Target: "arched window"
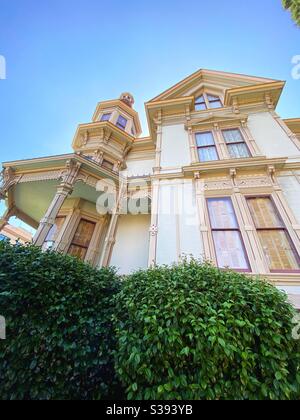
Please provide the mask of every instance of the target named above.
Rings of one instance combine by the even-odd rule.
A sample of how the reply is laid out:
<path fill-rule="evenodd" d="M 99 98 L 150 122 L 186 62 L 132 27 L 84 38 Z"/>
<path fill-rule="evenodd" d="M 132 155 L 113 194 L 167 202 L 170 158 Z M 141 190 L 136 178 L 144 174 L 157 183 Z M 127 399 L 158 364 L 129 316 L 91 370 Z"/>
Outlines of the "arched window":
<path fill-rule="evenodd" d="M 221 101 L 220 97 L 213 95 L 204 93 L 199 97 L 197 97 L 195 103 L 195 107 L 196 111 L 201 111 L 209 109 L 214 109 L 223 107 L 222 101 Z"/>

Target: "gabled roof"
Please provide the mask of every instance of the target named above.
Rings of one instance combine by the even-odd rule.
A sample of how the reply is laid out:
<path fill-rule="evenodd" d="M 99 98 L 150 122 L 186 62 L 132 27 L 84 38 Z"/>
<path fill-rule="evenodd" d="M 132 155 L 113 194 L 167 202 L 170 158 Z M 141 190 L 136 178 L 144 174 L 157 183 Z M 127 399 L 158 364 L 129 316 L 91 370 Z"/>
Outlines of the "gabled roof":
<path fill-rule="evenodd" d="M 201 89 L 201 85 L 209 84 L 224 91 L 235 88 L 278 82 L 278 80 L 232 73 L 203 69 L 201 69 L 181 81 L 154 98 L 148 102 L 148 103 L 174 99 L 184 96 L 191 96 L 197 89 Z"/>

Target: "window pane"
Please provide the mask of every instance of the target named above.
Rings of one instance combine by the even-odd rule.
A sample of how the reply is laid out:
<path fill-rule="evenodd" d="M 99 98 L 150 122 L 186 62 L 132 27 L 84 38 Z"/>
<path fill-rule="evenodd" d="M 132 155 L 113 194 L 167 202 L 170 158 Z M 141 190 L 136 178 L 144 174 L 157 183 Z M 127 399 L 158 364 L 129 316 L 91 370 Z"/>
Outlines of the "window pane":
<path fill-rule="evenodd" d="M 93 232 L 94 234 L 95 225 L 94 223 L 83 220 L 81 220 L 78 227 L 73 240 L 72 243 L 83 247 L 88 247 L 92 238 Z"/>
<path fill-rule="evenodd" d="M 68 253 L 69 253 L 69 255 L 76 257 L 82 260 L 84 260 L 87 252 L 87 248 L 83 248 L 75 245 L 71 245 L 71 246 Z"/>
<path fill-rule="evenodd" d="M 117 122 L 117 124 L 116 124 L 119 128 L 124 129 L 126 128 L 127 123 L 127 119 L 120 115 L 119 116 Z"/>
<path fill-rule="evenodd" d="M 202 104 L 198 103 L 200 104 L 196 104 L 195 109 L 196 111 L 200 111 L 208 109 L 207 108 L 205 103 L 200 103 Z"/>
<path fill-rule="evenodd" d="M 210 108 L 213 108 L 214 109 L 223 107 L 222 103 L 220 102 L 222 101 L 217 100 L 219 101 L 216 101 L 210 102 Z"/>
<path fill-rule="evenodd" d="M 244 142 L 244 140 L 239 129 L 233 129 L 231 130 L 224 130 L 223 133 L 224 138 L 226 143 L 233 143 Z"/>
<path fill-rule="evenodd" d="M 209 147 L 199 148 L 198 150 L 199 160 L 202 162 L 210 161 L 214 161 L 218 160 L 218 155 L 215 146 L 211 146 Z"/>
<path fill-rule="evenodd" d="M 213 146 L 215 145 L 214 138 L 212 132 L 206 132 L 204 133 L 197 133 L 196 135 L 197 145 L 200 146 Z"/>
<path fill-rule="evenodd" d="M 196 99 L 195 103 L 197 104 L 200 103 L 205 103 L 205 100 L 203 95 L 197 98 Z"/>
<path fill-rule="evenodd" d="M 228 144 L 228 151 L 231 158 L 245 158 L 250 157 L 250 154 L 248 148 L 245 143 L 239 143 L 237 144 Z"/>
<path fill-rule="evenodd" d="M 215 199 L 208 199 L 208 206 L 211 223 L 212 229 L 238 229 L 237 221 L 231 199 L 229 198 L 217 198 Z"/>
<path fill-rule="evenodd" d="M 283 230 L 268 230 L 266 231 L 262 230 L 257 232 L 258 233 L 264 252 L 269 264 L 270 270 L 274 271 L 281 270 L 298 270 L 300 267 L 295 253 L 293 249 L 289 240 L 288 234 Z"/>
<path fill-rule="evenodd" d="M 257 197 L 255 198 L 249 198 L 247 201 L 255 224 L 257 228 L 269 228 L 280 227 L 278 228 L 284 227 L 283 223 L 270 197 Z"/>
<path fill-rule="evenodd" d="M 111 115 L 111 113 L 106 113 L 108 114 L 103 114 L 101 118 L 101 121 L 108 121 L 110 119 Z"/>
<path fill-rule="evenodd" d="M 209 101 L 211 101 L 220 100 L 218 96 L 210 95 L 212 94 L 207 94 L 207 97 Z"/>
<path fill-rule="evenodd" d="M 246 258 L 241 237 L 240 232 L 236 231 L 214 231 L 213 236 L 215 244 L 218 266 L 221 268 L 228 267 L 234 269 L 246 270 L 249 269 L 247 258 Z"/>

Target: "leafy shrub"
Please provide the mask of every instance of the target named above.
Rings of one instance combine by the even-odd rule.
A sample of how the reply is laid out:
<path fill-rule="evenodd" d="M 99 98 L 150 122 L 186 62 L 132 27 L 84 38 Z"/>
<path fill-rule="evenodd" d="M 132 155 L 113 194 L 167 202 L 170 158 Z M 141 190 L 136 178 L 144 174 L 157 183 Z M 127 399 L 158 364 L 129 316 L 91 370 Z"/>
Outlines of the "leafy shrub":
<path fill-rule="evenodd" d="M 115 318 L 118 342 L 118 350 L 116 356 L 116 368 L 120 379 L 127 388 L 128 399 L 154 399 L 158 400 L 181 399 L 289 399 L 299 396 L 299 341 L 293 340 L 292 335 L 294 310 L 286 301 L 285 295 L 266 282 L 260 279 L 251 279 L 244 275 L 227 271 L 221 271 L 208 264 L 202 265 L 195 261 L 170 268 L 163 267 L 137 272 L 129 277 L 117 298 L 118 304 Z"/>
<path fill-rule="evenodd" d="M 0 399 L 90 399 L 113 398 L 117 391 L 117 381 L 114 374 L 112 353 L 114 346 L 114 336 L 111 321 L 114 308 L 114 296 L 118 289 L 118 284 L 114 270 L 104 268 L 98 271 L 74 258 L 51 252 L 44 253 L 38 248 L 30 246 L 12 246 L 6 242 L 0 242 L 0 314 L 6 318 L 7 326 L 7 339 L 0 342 Z"/>

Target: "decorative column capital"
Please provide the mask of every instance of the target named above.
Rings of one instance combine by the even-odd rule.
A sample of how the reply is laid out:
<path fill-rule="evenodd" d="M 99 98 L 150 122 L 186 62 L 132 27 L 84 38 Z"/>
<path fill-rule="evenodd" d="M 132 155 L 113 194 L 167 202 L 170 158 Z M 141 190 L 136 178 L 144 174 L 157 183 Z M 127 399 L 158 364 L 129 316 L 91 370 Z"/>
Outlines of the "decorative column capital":
<path fill-rule="evenodd" d="M 81 167 L 81 163 L 77 162 L 73 159 L 71 159 L 66 162 L 66 168 L 62 173 L 61 178 L 61 182 L 58 188 L 62 187 L 67 190 L 69 187 L 70 191 L 73 187 L 76 181 L 79 171 Z"/>

